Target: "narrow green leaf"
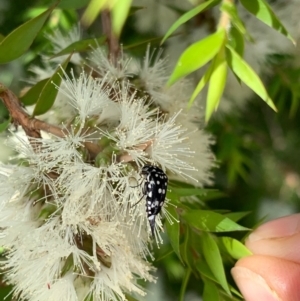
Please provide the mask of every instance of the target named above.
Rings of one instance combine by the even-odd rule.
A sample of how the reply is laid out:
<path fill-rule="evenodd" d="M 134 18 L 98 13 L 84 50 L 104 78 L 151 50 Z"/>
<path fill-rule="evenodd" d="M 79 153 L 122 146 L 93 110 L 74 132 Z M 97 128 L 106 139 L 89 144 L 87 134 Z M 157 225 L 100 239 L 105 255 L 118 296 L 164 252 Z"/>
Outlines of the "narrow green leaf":
<path fill-rule="evenodd" d="M 62 268 L 60 272 L 62 277 L 67 274 L 70 270 L 74 269 L 74 260 L 72 254 L 72 253 L 64 260 Z"/>
<path fill-rule="evenodd" d="M 53 6 L 38 16 L 28 21 L 20 26 L 3 39 L 0 44 L 0 64 L 6 63 L 11 61 L 21 56 L 27 51 L 39 32 L 43 26 L 45 22 L 51 13 L 55 6 Z"/>
<path fill-rule="evenodd" d="M 156 45 L 154 44 L 159 44 L 159 42 L 161 39 L 161 37 L 153 37 L 155 38 L 151 38 L 147 39 L 137 42 L 127 45 L 124 45 L 123 48 L 125 50 L 136 48 L 141 46 L 151 44 L 151 46 Z"/>
<path fill-rule="evenodd" d="M 245 8 L 259 19 L 266 24 L 279 32 L 291 40 L 293 44 L 296 44 L 295 40 L 292 37 L 281 22 L 274 13 L 268 3 L 264 0 L 240 0 L 240 1 Z"/>
<path fill-rule="evenodd" d="M 212 281 L 218 283 L 217 279 L 215 277 L 212 273 L 206 261 L 202 260 L 202 257 L 201 259 L 196 261 L 195 263 L 195 267 L 200 274 L 201 274 L 202 278 L 207 278 Z M 202 250 L 202 247 L 201 248 Z"/>
<path fill-rule="evenodd" d="M 229 43 L 232 48 L 233 48 L 242 58 L 244 54 L 244 37 L 235 27 L 231 27 L 230 32 L 230 36 Z"/>
<path fill-rule="evenodd" d="M 190 245 L 189 243 L 190 241 L 190 231 L 189 227 L 185 227 L 184 237 L 184 241 L 180 246 L 180 251 L 181 257 L 183 261 L 188 267 L 192 268 L 192 265 Z"/>
<path fill-rule="evenodd" d="M 202 40 L 198 41 L 187 48 L 180 57 L 170 78 L 167 85 L 171 85 L 179 79 L 187 75 L 203 66 L 211 60 L 218 53 L 224 42 L 226 37 L 225 29 L 221 28 L 218 31 Z"/>
<path fill-rule="evenodd" d="M 174 251 L 181 261 L 180 246 L 179 241 L 180 227 L 180 223 L 175 221 L 173 221 L 175 222 L 171 225 L 168 221 L 165 223 L 168 236 L 169 239 L 172 247 Z M 173 216 L 176 220 L 179 220 L 179 218 L 178 214 L 173 206 L 169 206 L 168 209 L 169 214 Z"/>
<path fill-rule="evenodd" d="M 201 201 L 205 201 L 205 202 L 213 200 L 223 198 L 228 196 L 223 192 L 220 191 L 216 189 L 206 189 L 206 194 L 200 197 Z"/>
<path fill-rule="evenodd" d="M 252 255 L 252 254 L 242 243 L 235 239 L 230 237 L 222 237 L 221 239 L 223 243 L 224 246 L 229 254 L 235 259 L 237 259 L 237 260 L 246 256 Z"/>
<path fill-rule="evenodd" d="M 203 254 L 206 261 L 210 269 L 217 280 L 225 291 L 230 295 L 232 295 L 231 294 L 226 278 L 222 260 L 220 252 L 217 244 L 213 238 L 209 233 L 203 232 L 202 235 L 202 242 Z"/>
<path fill-rule="evenodd" d="M 49 77 L 38 82 L 27 91 L 20 99 L 22 103 L 26 106 L 32 105 L 36 103 L 39 97 L 41 92 L 43 89 L 45 85 L 49 80 Z"/>
<path fill-rule="evenodd" d="M 0 300 L 11 301 L 12 299 L 12 294 L 13 286 L 10 285 L 4 286 L 5 285 L 1 286 L 0 291 Z M 1 280 L 3 279 L 0 279 L 1 283 L 5 283 Z"/>
<path fill-rule="evenodd" d="M 61 0 L 59 4 L 58 5 L 59 8 L 66 9 L 79 9 L 86 6 L 89 2 L 91 0 Z"/>
<path fill-rule="evenodd" d="M 205 279 L 204 282 L 203 300 L 204 301 L 218 301 L 220 300 L 220 296 L 218 291 L 219 291 L 218 287 L 212 282 L 208 280 Z"/>
<path fill-rule="evenodd" d="M 109 0 L 91 0 L 86 9 L 82 17 L 82 23 L 86 26 L 88 26 L 92 24 L 95 20 L 99 14 L 102 9 L 111 8 L 109 7 L 113 4 L 113 0 L 110 5 L 109 2 Z"/>
<path fill-rule="evenodd" d="M 61 69 L 65 70 L 69 62 L 72 55 L 72 53 L 63 63 L 62 65 L 58 67 L 52 77 L 48 79 L 48 80 L 41 92 L 37 101 L 36 105 L 34 109 L 33 116 L 40 115 L 46 113 L 52 106 L 54 102 L 57 95 L 58 91 L 55 85 L 59 86 L 61 82 L 62 79 L 60 75 Z"/>
<path fill-rule="evenodd" d="M 182 214 L 183 219 L 191 226 L 196 228 L 200 230 L 214 232 L 220 232 L 243 231 L 248 231 L 249 229 L 239 225 L 227 217 L 215 212 L 207 210 L 191 210 Z"/>
<path fill-rule="evenodd" d="M 223 215 L 229 218 L 233 221 L 236 222 L 240 220 L 251 213 L 250 211 L 245 211 L 247 212 L 234 212 L 226 213 Z"/>
<path fill-rule="evenodd" d="M 190 278 L 192 270 L 189 268 L 187 268 L 185 273 L 184 278 L 182 282 L 180 290 L 179 301 L 184 301 L 184 298 L 188 282 Z"/>
<path fill-rule="evenodd" d="M 9 118 L 9 119 L 0 124 L 0 133 L 1 133 L 6 130 L 11 122 L 11 118 Z"/>
<path fill-rule="evenodd" d="M 175 195 L 178 197 L 196 196 L 200 196 L 202 201 L 203 200 L 208 201 L 226 196 L 224 193 L 219 191 L 220 190 L 212 189 L 206 189 L 197 187 L 191 188 L 185 188 L 175 187 L 169 186 L 170 190 L 169 188 L 168 196 L 170 192 Z"/>
<path fill-rule="evenodd" d="M 189 109 L 192 105 L 195 99 L 199 94 L 208 82 L 210 78 L 213 71 L 214 66 L 214 62 L 215 58 L 214 58 L 209 67 L 205 72 L 198 84 L 194 91 L 189 101 L 188 105 Z"/>
<path fill-rule="evenodd" d="M 214 67 L 211 76 L 210 75 L 209 85 L 206 103 L 206 107 L 205 120 L 207 123 L 213 112 L 217 110 L 218 106 L 224 90 L 227 76 L 227 65 L 225 57 L 224 49 L 221 49 L 221 50 L 214 61 Z"/>
<path fill-rule="evenodd" d="M 171 192 L 176 194 L 178 197 L 187 196 L 200 195 L 204 195 L 206 194 L 206 190 L 202 188 L 186 188 L 174 187 L 170 187 Z"/>
<path fill-rule="evenodd" d="M 167 38 L 178 28 L 183 24 L 200 13 L 211 7 L 221 1 L 214 0 L 210 0 L 202 3 L 196 7 L 192 9 L 184 14 L 176 21 L 174 23 L 167 32 L 161 42 L 161 44 L 164 43 Z"/>
<path fill-rule="evenodd" d="M 277 110 L 272 100 L 269 96 L 260 78 L 255 72 L 238 54 L 233 48 L 227 45 L 227 62 L 230 67 L 235 74 L 250 88 L 258 95 L 275 111 Z"/>
<path fill-rule="evenodd" d="M 239 291 L 233 287 L 234 286 L 229 285 L 230 289 L 233 294 L 237 296 L 241 299 L 243 300 L 243 297 Z M 239 301 L 239 298 L 238 300 L 236 299 L 233 300 Z M 233 301 L 231 298 L 230 301 Z"/>
<path fill-rule="evenodd" d="M 120 34 L 122 29 L 128 15 L 130 9 L 131 3 L 132 0 L 120 0 L 116 2 L 112 9 L 112 27 L 114 32 L 118 37 Z"/>
<path fill-rule="evenodd" d="M 99 37 L 101 38 L 93 39 L 89 39 L 77 41 L 68 46 L 64 49 L 53 55 L 51 58 L 57 57 L 68 54 L 78 52 L 82 52 L 87 51 L 94 47 L 95 48 L 104 43 L 106 39 L 106 37 Z"/>
<path fill-rule="evenodd" d="M 65 10 L 74 10 L 79 9 L 86 6 L 90 1 L 91 0 L 60 0 L 57 6 L 57 7 L 62 9 Z M 52 5 L 53 1 L 54 0 L 43 0 L 42 2 L 44 6 L 48 6 Z"/>

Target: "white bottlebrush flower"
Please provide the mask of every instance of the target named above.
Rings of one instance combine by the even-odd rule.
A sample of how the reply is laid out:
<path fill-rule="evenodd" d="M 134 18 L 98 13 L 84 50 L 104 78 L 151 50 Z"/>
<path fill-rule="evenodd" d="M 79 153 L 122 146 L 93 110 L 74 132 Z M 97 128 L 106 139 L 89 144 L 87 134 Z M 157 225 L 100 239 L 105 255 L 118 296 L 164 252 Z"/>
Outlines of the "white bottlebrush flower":
<path fill-rule="evenodd" d="M 108 55 L 106 51 L 100 47 L 97 47 L 90 53 L 89 60 L 96 71 L 100 77 L 106 77 L 108 80 L 113 82 L 117 80 L 121 80 L 131 76 L 131 73 L 129 68 L 132 59 L 127 56 L 121 49 L 120 55 L 117 59 L 116 63 L 112 62 Z"/>
<path fill-rule="evenodd" d="M 42 66 L 39 66 L 35 65 L 30 67 L 29 70 L 33 75 L 30 79 L 25 81 L 28 82 L 28 83 L 33 85 L 40 81 L 51 77 L 54 73 L 57 67 L 57 64 L 54 64 L 47 60 L 44 60 Z"/>
<path fill-rule="evenodd" d="M 14 293 L 19 300 L 40 301 L 83 301 L 91 298 L 95 301 L 124 301 L 127 294 L 145 295 L 144 289 L 137 283 L 138 279 L 154 282 L 153 268 L 146 258 L 152 255 L 149 246 L 151 232 L 155 234 L 157 245 L 163 241 L 158 231 L 163 228 L 160 215 L 155 216 L 155 227 L 150 228 L 143 198 L 143 184 L 140 173 L 145 163 L 160 167 L 169 177 L 184 180 L 195 179 L 194 184 L 203 185 L 209 181 L 208 166 L 213 162 L 208 148 L 210 141 L 198 130 L 203 167 L 200 171 L 195 159 L 196 151 L 187 135 L 197 131 L 197 126 L 186 120 L 188 115 L 181 117 L 185 99 L 185 85 L 179 85 L 180 91 L 168 90 L 155 79 L 155 72 L 166 78 L 164 60 L 156 59 L 150 67 L 150 51 L 142 69 L 153 82 L 151 88 L 154 95 L 136 88 L 124 78 L 112 81 L 107 70 L 97 79 L 83 72 L 76 78 L 72 71 L 71 78 L 65 73 L 58 93 L 68 98 L 69 105 L 74 108 L 70 123 L 63 126 L 64 137 L 48 136 L 41 139 L 23 139 L 17 136 L 10 143 L 18 154 L 15 159 L 19 159 L 23 166 L 0 165 L 0 245 L 6 249 L 6 257 L 0 264 L 4 270 L 6 280 L 14 285 Z M 166 99 L 174 98 L 174 103 L 168 107 Z M 168 199 L 162 212 L 168 211 Z M 122 68 L 123 76 L 128 77 L 128 72 Z M 154 92 L 161 93 L 161 102 Z M 132 185 L 135 178 L 137 183 Z"/>
<path fill-rule="evenodd" d="M 63 32 L 59 29 L 57 29 L 50 34 L 46 34 L 46 38 L 50 41 L 53 46 L 53 54 L 57 54 L 58 53 L 69 46 L 75 42 L 79 41 L 81 38 L 81 32 L 79 24 L 78 26 L 75 26 L 70 30 L 66 33 Z M 70 59 L 72 63 L 76 64 L 80 64 L 82 60 L 79 54 L 77 53 L 76 53 L 72 55 L 71 59 Z M 57 57 L 51 58 L 51 61 L 58 63 L 62 63 L 68 56 L 69 55 L 63 55 Z"/>
<path fill-rule="evenodd" d="M 167 67 L 166 58 L 162 58 L 162 49 L 159 49 L 157 53 L 153 49 L 152 52 L 149 45 L 146 50 L 146 54 L 138 72 L 138 74 L 142 82 L 146 89 L 151 95 L 161 90 L 164 86 L 169 78 L 169 74 L 166 73 Z"/>
<path fill-rule="evenodd" d="M 62 69 L 64 76 L 59 91 L 68 97 L 70 104 L 78 113 L 81 121 L 84 122 L 88 118 L 94 115 L 99 115 L 105 107 L 109 101 L 108 95 L 109 89 L 105 76 L 103 79 L 94 79 L 91 75 L 87 75 L 86 73 L 82 72 L 77 80 L 75 77 L 73 71 L 71 71 L 72 79 Z"/>

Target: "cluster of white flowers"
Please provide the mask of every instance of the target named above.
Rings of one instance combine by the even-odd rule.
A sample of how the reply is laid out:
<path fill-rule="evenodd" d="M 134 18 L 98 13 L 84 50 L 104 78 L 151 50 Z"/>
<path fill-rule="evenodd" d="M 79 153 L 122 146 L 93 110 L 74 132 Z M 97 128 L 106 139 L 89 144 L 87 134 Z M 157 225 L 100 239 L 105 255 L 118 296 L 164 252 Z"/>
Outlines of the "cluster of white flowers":
<path fill-rule="evenodd" d="M 170 90 L 166 90 L 165 61 L 159 58 L 151 62 L 149 49 L 143 62 L 130 67 L 130 62 L 122 56 L 116 70 L 99 49 L 94 49 L 93 59 L 99 79 L 83 71 L 77 78 L 72 71 L 71 77 L 64 73 L 58 96 L 68 99 L 68 108 L 74 115 L 62 125 L 65 136 L 44 135 L 44 139 L 22 138 L 16 134 L 10 143 L 18 154 L 16 165 L 0 165 L 0 245 L 6 249 L 5 258 L 1 263 L 7 281 L 14 285 L 14 292 L 19 300 L 42 301 L 59 301 L 90 300 L 97 301 L 126 300 L 126 295 L 146 294 L 136 280 L 156 281 L 150 273 L 153 269 L 147 258 L 152 255 L 149 246 L 151 234 L 147 219 L 144 201 L 135 205 L 142 196 L 142 192 L 140 171 L 145 164 L 158 166 L 172 178 L 192 181 L 197 186 L 210 182 L 213 157 L 209 149 L 212 139 L 201 130 L 190 113 L 184 110 L 186 103 L 185 82 L 179 83 Z M 157 245 L 162 242 L 159 232 L 162 228 L 161 218 L 157 215 L 155 234 Z M 136 88 L 129 80 L 134 73 L 140 80 Z M 167 213 L 168 200 L 162 213 Z"/>

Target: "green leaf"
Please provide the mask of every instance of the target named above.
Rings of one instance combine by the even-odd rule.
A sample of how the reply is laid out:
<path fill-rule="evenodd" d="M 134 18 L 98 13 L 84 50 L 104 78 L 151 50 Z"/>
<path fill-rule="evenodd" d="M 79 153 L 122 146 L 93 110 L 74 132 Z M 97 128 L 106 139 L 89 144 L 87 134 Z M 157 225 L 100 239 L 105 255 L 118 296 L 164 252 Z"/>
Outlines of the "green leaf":
<path fill-rule="evenodd" d="M 237 296 L 241 299 L 243 300 L 243 297 L 239 291 L 233 287 L 234 286 L 229 285 L 230 289 L 233 294 Z M 230 301 L 237 300 L 235 301 L 239 301 L 239 299 L 230 299 Z"/>
<path fill-rule="evenodd" d="M 201 274 L 202 278 L 208 278 L 208 279 L 217 283 L 218 283 L 217 279 L 215 277 L 212 273 L 206 261 L 204 261 L 201 257 L 201 259 L 196 261 L 195 263 L 195 267 L 200 274 Z M 202 250 L 202 247 L 201 248 Z"/>
<path fill-rule="evenodd" d="M 111 5 L 113 5 L 113 1 L 110 2 L 109 0 L 91 0 L 88 5 L 84 13 L 83 12 L 82 20 L 81 20 L 84 25 L 87 26 L 91 25 L 95 20 L 99 14 L 101 10 L 111 8 Z"/>
<path fill-rule="evenodd" d="M 223 244 L 227 251 L 233 258 L 238 260 L 239 259 L 248 256 L 253 254 L 246 248 L 244 244 L 233 238 L 229 237 L 222 237 L 221 239 Z"/>
<path fill-rule="evenodd" d="M 180 197 L 185 196 L 203 195 L 207 194 L 206 193 L 205 189 L 201 188 L 186 188 L 170 187 L 170 191 Z"/>
<path fill-rule="evenodd" d="M 89 2 L 91 0 L 61 0 L 59 4 L 58 5 L 59 8 L 66 9 L 79 9 L 86 6 Z"/>
<path fill-rule="evenodd" d="M 202 201 L 207 201 L 219 198 L 226 196 L 224 193 L 219 191 L 220 190 L 212 189 L 207 189 L 195 187 L 193 188 L 184 188 L 169 186 L 169 190 L 168 195 L 171 193 L 172 195 L 176 195 L 178 199 L 179 197 L 196 196 L 200 196 Z"/>
<path fill-rule="evenodd" d="M 64 260 L 64 263 L 62 260 L 63 265 L 61 270 L 60 273 L 62 277 L 68 273 L 71 269 L 74 269 L 74 261 L 72 253 Z"/>
<path fill-rule="evenodd" d="M 2 40 L 6 37 L 4 35 L 0 34 L 0 42 L 2 42 Z"/>
<path fill-rule="evenodd" d="M 214 62 L 215 58 L 214 58 L 208 69 L 207 69 L 199 82 L 197 86 L 193 92 L 193 93 L 189 101 L 188 105 L 189 109 L 192 105 L 195 99 L 205 86 L 209 80 L 213 71 L 214 66 Z"/>
<path fill-rule="evenodd" d="M 91 0 L 60 0 L 57 6 L 57 7 L 62 9 L 65 10 L 74 10 L 79 9 L 86 6 L 90 1 Z M 54 0 L 43 0 L 42 2 L 44 6 L 48 6 L 52 5 L 53 1 Z"/>
<path fill-rule="evenodd" d="M 197 229 L 205 231 L 216 232 L 221 232 L 242 231 L 248 231 L 249 229 L 239 225 L 227 217 L 215 212 L 207 210 L 191 210 L 187 212 L 184 212 L 182 216 L 189 225 Z"/>
<path fill-rule="evenodd" d="M 228 196 L 225 193 L 220 191 L 216 189 L 205 189 L 206 191 L 205 195 L 201 196 L 201 201 L 209 201 L 222 198 Z"/>
<path fill-rule="evenodd" d="M 217 3 L 221 1 L 211 0 L 203 3 L 192 9 L 181 16 L 170 28 L 165 35 L 161 42 L 161 44 L 178 28 L 192 18 L 204 11 L 212 6 L 217 4 Z"/>
<path fill-rule="evenodd" d="M 234 27 L 231 27 L 230 32 L 230 36 L 229 43 L 232 48 L 242 57 L 243 57 L 244 53 L 244 38 L 242 34 Z"/>
<path fill-rule="evenodd" d="M 0 300 L 10 301 L 12 300 L 12 296 L 11 292 L 13 288 L 14 287 L 10 285 L 6 286 L 3 286 L 3 284 L 0 288 Z M 3 283 L 2 280 L 3 279 L 0 279 L 1 283 Z"/>
<path fill-rule="evenodd" d="M 264 86 L 259 77 L 255 72 L 238 54 L 233 48 L 227 45 L 227 62 L 230 67 L 235 74 L 250 88 L 258 95 L 275 111 L 277 110 L 272 100 L 269 96 Z"/>
<path fill-rule="evenodd" d="M 293 44 L 296 44 L 295 40 L 292 37 L 288 32 L 284 26 L 274 13 L 267 2 L 264 0 L 240 0 L 240 1 L 245 8 L 259 19 L 266 24 L 279 32 L 291 40 Z"/>
<path fill-rule="evenodd" d="M 224 290 L 230 295 L 232 295 L 231 294 L 226 278 L 222 260 L 220 252 L 217 244 L 213 238 L 209 233 L 203 232 L 202 235 L 202 242 L 203 254 L 206 261 L 211 271 Z"/>
<path fill-rule="evenodd" d="M 136 42 L 133 43 L 128 45 L 124 45 L 123 48 L 125 50 L 136 48 L 141 46 L 151 44 L 151 46 L 156 45 L 154 44 L 159 44 L 159 42 L 161 39 L 161 37 L 155 37 L 151 38 Z"/>
<path fill-rule="evenodd" d="M 9 119 L 0 124 L 0 133 L 1 133 L 6 130 L 11 122 L 11 118 L 9 118 Z"/>
<path fill-rule="evenodd" d="M 229 218 L 233 221 L 236 222 L 243 218 L 251 213 L 250 211 L 245 211 L 247 212 L 234 212 L 226 213 L 223 215 Z"/>
<path fill-rule="evenodd" d="M 176 221 L 175 220 L 173 224 L 170 224 L 168 221 L 165 223 L 168 236 L 169 239 L 172 247 L 175 253 L 176 253 L 180 260 L 181 260 L 180 247 L 179 241 L 180 241 L 179 237 L 180 231 L 180 223 Z M 168 207 L 168 213 L 173 216 L 176 220 L 179 220 L 179 218 L 178 214 L 173 206 L 169 206 L 171 207 Z"/>
<path fill-rule="evenodd" d="M 192 256 L 190 248 L 190 231 L 189 227 L 185 227 L 184 230 L 184 240 L 182 244 L 180 246 L 180 250 L 181 258 L 186 265 L 191 268 L 192 268 L 192 264 L 193 262 Z"/>
<path fill-rule="evenodd" d="M 95 48 L 104 43 L 106 39 L 106 37 L 99 37 L 101 38 L 93 39 L 89 39 L 77 41 L 68 46 L 64 49 L 53 55 L 51 58 L 57 57 L 68 54 L 76 52 L 82 52 L 90 50 L 91 48 Z"/>
<path fill-rule="evenodd" d="M 125 22 L 129 12 L 132 0 L 120 0 L 113 6 L 112 11 L 112 26 L 114 33 L 118 36 L 120 35 L 122 28 Z"/>
<path fill-rule="evenodd" d="M 56 98 L 58 91 L 58 90 L 55 86 L 55 85 L 59 86 L 61 82 L 62 79 L 60 75 L 61 69 L 65 70 L 69 62 L 72 55 L 72 53 L 63 63 L 62 65 L 58 67 L 52 77 L 48 79 L 42 90 L 36 103 L 36 105 L 34 109 L 33 116 L 40 115 L 46 113 L 52 106 Z"/>
<path fill-rule="evenodd" d="M 55 6 L 52 7 L 45 11 L 45 12 L 23 24 L 16 29 L 3 39 L 0 44 L 0 64 L 6 63 L 11 61 L 21 56 L 27 51 L 48 18 Z"/>
<path fill-rule="evenodd" d="M 43 89 L 45 85 L 49 80 L 49 77 L 38 82 L 25 93 L 20 99 L 22 103 L 26 106 L 32 105 L 36 103 L 39 97 L 41 92 Z"/>
<path fill-rule="evenodd" d="M 226 37 L 225 29 L 221 28 L 218 31 L 202 40 L 198 41 L 187 48 L 180 57 L 174 70 L 168 82 L 168 86 L 172 84 L 182 77 L 187 75 L 203 66 L 211 60 L 218 53 L 224 42 Z"/>
<path fill-rule="evenodd" d="M 189 268 L 187 268 L 185 272 L 185 274 L 183 280 L 181 284 L 179 299 L 179 301 L 184 301 L 184 298 L 188 282 L 190 278 L 192 270 Z"/>
<path fill-rule="evenodd" d="M 214 65 L 212 73 L 210 77 L 209 84 L 208 93 L 207 95 L 206 106 L 205 121 L 208 122 L 213 112 L 217 110 L 218 106 L 224 90 L 227 76 L 227 62 L 226 64 L 224 49 L 221 49 L 220 53 L 217 55 L 214 61 Z"/>
<path fill-rule="evenodd" d="M 218 291 L 219 291 L 218 287 L 212 282 L 208 280 L 205 279 L 204 282 L 203 300 L 204 301 L 218 301 L 220 300 L 220 296 Z"/>

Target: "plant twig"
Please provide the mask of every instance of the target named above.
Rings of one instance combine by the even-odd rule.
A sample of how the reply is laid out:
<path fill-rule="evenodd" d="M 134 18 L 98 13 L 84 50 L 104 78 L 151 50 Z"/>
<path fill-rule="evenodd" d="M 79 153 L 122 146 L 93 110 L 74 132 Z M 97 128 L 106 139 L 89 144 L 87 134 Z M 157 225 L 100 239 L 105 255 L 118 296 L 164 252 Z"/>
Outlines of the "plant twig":
<path fill-rule="evenodd" d="M 106 35 L 107 39 L 108 46 L 109 52 L 109 58 L 114 65 L 116 65 L 118 57 L 120 53 L 120 49 L 118 37 L 115 35 L 112 29 L 112 25 L 111 14 L 109 10 L 104 10 L 101 14 L 102 23 L 104 34 Z"/>
<path fill-rule="evenodd" d="M 58 137 L 64 138 L 68 134 L 67 131 L 61 128 L 47 123 L 36 118 L 31 117 L 22 107 L 18 98 L 15 94 L 0 83 L 0 97 L 8 110 L 13 121 L 16 126 L 21 126 L 29 138 L 41 138 L 41 130 L 48 133 Z M 93 143 L 89 142 L 85 142 L 85 146 L 90 153 L 92 157 L 96 157 L 97 154 L 101 151 L 101 147 Z"/>
<path fill-rule="evenodd" d="M 0 83 L 0 97 L 8 110 L 12 118 L 13 122 L 16 126 L 20 125 L 23 129 L 28 137 L 41 138 L 40 130 L 50 133 L 59 137 L 64 137 L 65 135 L 64 131 L 61 128 L 54 126 L 35 118 L 32 118 L 22 107 L 19 100 L 15 94 Z"/>
<path fill-rule="evenodd" d="M 229 31 L 231 23 L 231 18 L 229 14 L 225 11 L 221 11 L 223 12 L 221 13 L 218 25 L 218 28 L 223 28 L 227 31 Z M 223 5 L 232 5 L 234 4 L 234 0 L 223 0 Z"/>

